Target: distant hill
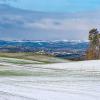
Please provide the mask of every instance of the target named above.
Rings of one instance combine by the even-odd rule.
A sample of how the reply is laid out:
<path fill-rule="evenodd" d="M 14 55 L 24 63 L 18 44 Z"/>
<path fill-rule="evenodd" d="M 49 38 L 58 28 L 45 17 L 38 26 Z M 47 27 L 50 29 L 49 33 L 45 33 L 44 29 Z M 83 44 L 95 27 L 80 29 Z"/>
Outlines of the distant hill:
<path fill-rule="evenodd" d="M 0 40 L 0 47 L 11 47 L 9 46 L 14 47 L 12 46 L 19 47 L 28 47 L 32 48 L 30 47 L 35 48 L 40 48 L 55 49 L 77 49 L 75 50 L 79 49 L 82 50 L 86 50 L 88 46 L 88 42 L 86 41 L 68 41 L 64 40 L 60 41 L 32 41 L 28 40 L 24 41 L 26 40 L 18 41 L 8 41 Z"/>
<path fill-rule="evenodd" d="M 12 52 L 10 53 L 15 52 L 31 52 L 35 53 L 40 54 L 50 55 L 62 58 L 72 59 L 76 59 L 82 57 L 80 56 L 84 55 L 88 47 L 89 43 L 86 41 L 68 41 L 64 40 L 60 41 L 29 41 L 31 40 L 24 41 L 26 40 L 20 41 L 5 41 L 1 40 L 0 43 L 0 52 Z"/>

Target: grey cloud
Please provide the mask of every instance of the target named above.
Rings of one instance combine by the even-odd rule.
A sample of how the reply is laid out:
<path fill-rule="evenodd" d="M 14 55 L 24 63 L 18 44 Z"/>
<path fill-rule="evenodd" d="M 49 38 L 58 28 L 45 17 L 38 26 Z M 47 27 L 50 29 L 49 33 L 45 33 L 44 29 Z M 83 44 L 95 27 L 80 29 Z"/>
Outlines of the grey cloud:
<path fill-rule="evenodd" d="M 45 39 L 45 40 L 52 39 L 79 39 L 84 40 L 82 39 L 87 39 L 88 33 L 88 32 L 91 28 L 95 27 L 99 28 L 100 24 L 99 26 L 100 20 L 99 22 L 100 16 L 99 18 L 100 13 L 99 11 L 91 12 L 72 13 L 49 13 L 39 12 L 27 11 L 15 8 L 8 6 L 3 5 L 1 6 L 0 7 L 0 15 L 1 13 L 0 20 L 0 36 L 1 40 L 3 38 L 8 39 L 6 38 L 13 39 L 33 39 L 35 40 L 42 39 L 40 40 Z M 2 10 L 3 9 L 5 10 Z"/>

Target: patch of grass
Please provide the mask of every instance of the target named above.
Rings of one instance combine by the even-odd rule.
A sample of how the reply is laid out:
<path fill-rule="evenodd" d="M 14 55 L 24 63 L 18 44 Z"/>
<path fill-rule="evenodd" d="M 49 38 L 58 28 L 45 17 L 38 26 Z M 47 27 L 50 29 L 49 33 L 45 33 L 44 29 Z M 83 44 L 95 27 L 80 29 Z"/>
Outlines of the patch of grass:
<path fill-rule="evenodd" d="M 19 71 L 15 71 L 3 70 L 5 71 L 0 71 L 0 76 L 28 76 L 33 75 L 31 73 Z"/>
<path fill-rule="evenodd" d="M 43 55 L 35 54 L 31 52 L 25 53 L 27 52 L 22 53 L 22 52 L 18 53 L 0 53 L 0 57 L 14 58 L 21 59 L 29 60 L 42 62 L 42 63 L 46 64 L 51 63 L 66 62 L 69 60 L 65 60 L 54 57 L 47 55 Z"/>
<path fill-rule="evenodd" d="M 7 70 L 2 70 L 4 71 L 0 71 L 0 76 L 51 76 L 55 74 L 53 72 L 53 74 L 46 72 L 39 72 L 25 71 L 21 71 Z"/>
<path fill-rule="evenodd" d="M 0 68 L 1 66 L 5 66 L 6 65 L 0 64 Z"/>
<path fill-rule="evenodd" d="M 23 64 L 21 65 L 28 64 L 38 64 L 35 62 L 30 62 L 22 60 L 21 61 L 19 60 L 6 58 L 7 59 L 1 58 L 0 59 L 0 60 L 7 63 L 18 64 Z"/>

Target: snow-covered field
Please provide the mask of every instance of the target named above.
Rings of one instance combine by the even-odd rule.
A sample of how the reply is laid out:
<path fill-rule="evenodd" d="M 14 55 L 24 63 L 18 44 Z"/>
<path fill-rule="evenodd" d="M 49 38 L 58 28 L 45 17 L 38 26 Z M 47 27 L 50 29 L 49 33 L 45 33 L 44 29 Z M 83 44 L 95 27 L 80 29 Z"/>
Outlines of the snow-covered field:
<path fill-rule="evenodd" d="M 19 60 L 15 59 L 3 58 L 1 56 L 0 61 L 0 100 L 100 100 L 100 62 L 99 60 L 95 61 L 89 61 L 71 62 L 64 63 L 48 64 L 44 64 L 37 61 Z"/>

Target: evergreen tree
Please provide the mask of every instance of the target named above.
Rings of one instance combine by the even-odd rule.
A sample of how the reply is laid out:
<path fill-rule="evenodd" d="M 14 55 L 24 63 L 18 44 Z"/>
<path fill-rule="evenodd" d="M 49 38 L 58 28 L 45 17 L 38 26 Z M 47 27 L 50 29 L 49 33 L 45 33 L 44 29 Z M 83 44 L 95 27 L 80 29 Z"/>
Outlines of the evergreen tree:
<path fill-rule="evenodd" d="M 87 59 L 99 59 L 100 57 L 100 36 L 99 31 L 95 28 L 94 28 L 90 30 L 89 33 L 89 37 L 90 43 L 89 48 L 87 54 Z"/>

